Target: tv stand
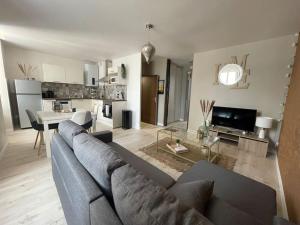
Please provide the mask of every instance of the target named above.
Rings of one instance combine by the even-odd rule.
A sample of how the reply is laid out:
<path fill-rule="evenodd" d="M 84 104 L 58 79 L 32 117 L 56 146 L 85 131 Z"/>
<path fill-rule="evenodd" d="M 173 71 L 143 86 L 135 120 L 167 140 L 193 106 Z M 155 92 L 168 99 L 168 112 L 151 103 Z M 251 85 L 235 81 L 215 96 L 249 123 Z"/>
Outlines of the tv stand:
<path fill-rule="evenodd" d="M 263 139 L 259 138 L 256 134 L 252 133 L 245 134 L 241 131 L 228 128 L 220 127 L 215 126 L 217 127 L 211 127 L 209 131 L 210 135 L 220 137 L 221 140 L 225 140 L 237 143 L 238 145 L 238 149 L 242 151 L 245 151 L 260 157 L 266 157 L 268 149 L 269 140 L 267 139 Z"/>

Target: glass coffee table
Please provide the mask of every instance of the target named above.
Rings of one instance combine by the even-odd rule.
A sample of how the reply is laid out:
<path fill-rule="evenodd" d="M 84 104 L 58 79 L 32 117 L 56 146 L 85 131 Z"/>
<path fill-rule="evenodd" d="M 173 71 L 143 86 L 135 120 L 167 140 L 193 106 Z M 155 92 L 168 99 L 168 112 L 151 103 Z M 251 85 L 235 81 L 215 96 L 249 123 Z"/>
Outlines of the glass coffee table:
<path fill-rule="evenodd" d="M 198 139 L 194 137 L 194 135 L 188 132 L 184 129 L 175 127 L 166 127 L 168 128 L 161 129 L 157 131 L 157 140 L 156 145 L 157 151 L 163 151 L 174 156 L 191 163 L 195 163 L 201 160 L 207 160 L 213 163 L 220 154 L 219 149 L 220 139 L 219 137 L 209 136 L 202 139 Z M 182 146 L 182 152 L 176 152 L 177 146 L 179 150 Z"/>

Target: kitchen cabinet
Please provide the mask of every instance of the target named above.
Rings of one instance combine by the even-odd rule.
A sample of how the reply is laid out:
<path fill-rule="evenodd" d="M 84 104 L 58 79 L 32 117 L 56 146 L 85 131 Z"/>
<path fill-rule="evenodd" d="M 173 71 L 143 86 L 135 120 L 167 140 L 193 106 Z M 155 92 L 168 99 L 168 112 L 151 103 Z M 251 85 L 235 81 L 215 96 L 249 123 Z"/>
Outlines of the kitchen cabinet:
<path fill-rule="evenodd" d="M 85 82 L 85 86 L 93 87 L 97 87 L 98 85 L 99 76 L 98 65 L 96 64 L 84 64 L 84 72 Z"/>
<path fill-rule="evenodd" d="M 93 99 L 72 99 L 72 108 L 81 109 L 83 109 L 89 111 L 93 111 L 92 100 Z"/>
<path fill-rule="evenodd" d="M 42 110 L 45 111 L 53 111 L 53 102 L 55 102 L 55 100 L 42 100 Z"/>
<path fill-rule="evenodd" d="M 125 109 L 126 109 L 127 105 L 126 101 L 114 101 L 110 104 L 112 104 L 112 118 L 109 118 L 101 116 L 98 120 L 99 121 L 113 128 L 117 128 L 122 126 L 122 110 Z"/>
<path fill-rule="evenodd" d="M 76 84 L 82 84 L 80 85 L 84 84 L 84 79 L 83 68 L 69 68 L 67 71 L 66 75 L 66 79 L 65 83 Z"/>
<path fill-rule="evenodd" d="M 57 65 L 48 64 L 44 64 L 42 65 L 43 71 L 43 81 L 46 82 L 64 83 L 77 84 L 84 84 L 83 67 L 81 66 L 75 67 L 71 67 L 67 69 L 61 66 Z"/>
<path fill-rule="evenodd" d="M 61 66 L 49 64 L 44 64 L 42 65 L 43 73 L 43 81 L 46 82 L 50 82 L 65 83 L 66 81 L 66 75 L 65 68 Z"/>

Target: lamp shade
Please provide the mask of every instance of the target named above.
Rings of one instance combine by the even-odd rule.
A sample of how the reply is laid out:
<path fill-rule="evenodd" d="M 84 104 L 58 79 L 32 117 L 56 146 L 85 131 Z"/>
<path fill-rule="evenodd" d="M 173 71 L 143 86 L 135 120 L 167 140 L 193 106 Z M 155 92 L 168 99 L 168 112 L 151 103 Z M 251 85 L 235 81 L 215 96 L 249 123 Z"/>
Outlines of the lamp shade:
<path fill-rule="evenodd" d="M 272 127 L 272 123 L 273 119 L 269 117 L 258 117 L 257 116 L 256 121 L 255 125 L 258 127 L 263 128 L 270 128 Z"/>

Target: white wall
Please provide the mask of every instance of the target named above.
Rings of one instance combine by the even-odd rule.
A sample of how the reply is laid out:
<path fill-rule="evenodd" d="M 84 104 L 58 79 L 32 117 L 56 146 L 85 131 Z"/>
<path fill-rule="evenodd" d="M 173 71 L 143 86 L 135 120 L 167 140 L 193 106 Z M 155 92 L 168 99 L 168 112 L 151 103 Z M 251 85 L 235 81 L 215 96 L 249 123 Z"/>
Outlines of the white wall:
<path fill-rule="evenodd" d="M 8 89 L 6 75 L 5 71 L 4 58 L 4 52 L 3 43 L 0 39 L 0 96 L 2 104 L 3 115 L 5 123 L 5 126 L 6 130 L 12 130 L 13 128 L 12 122 L 11 109 L 9 99 Z"/>
<path fill-rule="evenodd" d="M 6 129 L 5 126 L 4 118 L 3 113 L 1 99 L 1 95 L 0 97 L 0 160 L 2 155 L 2 154 L 4 150 L 7 145 Z"/>
<path fill-rule="evenodd" d="M 166 85 L 167 62 L 167 58 L 160 56 L 154 56 L 154 57 L 150 64 L 147 64 L 145 61 L 143 64 L 143 75 L 158 75 L 160 80 L 164 80 Z M 158 97 L 158 107 L 157 124 L 161 126 L 165 125 L 164 124 L 164 118 L 165 98 L 165 91 L 164 94 L 159 94 Z"/>
<path fill-rule="evenodd" d="M 121 66 L 121 64 L 125 64 L 126 69 L 127 73 L 126 81 L 127 85 L 127 109 L 132 110 L 132 127 L 138 129 L 140 128 L 141 112 L 141 76 L 142 70 L 141 53 L 136 53 L 131 55 L 115 59 L 112 60 L 113 64 L 113 66 Z"/>
<path fill-rule="evenodd" d="M 253 108 L 258 110 L 265 116 L 269 116 L 275 119 L 280 119 L 280 112 L 282 108 L 281 104 L 285 97 L 285 90 L 288 80 L 284 75 L 289 72 L 287 65 L 293 62 L 293 57 L 295 53 L 295 49 L 291 46 L 295 37 L 291 35 L 278 38 L 215 50 L 207 52 L 201 52 L 194 54 L 191 96 L 189 123 L 189 129 L 194 131 L 199 127 L 202 122 L 199 100 L 202 99 L 216 100 L 216 105 L 234 107 Z M 248 89 L 240 89 L 234 90 L 224 86 L 219 86 L 213 85 L 215 73 L 215 64 L 230 62 L 230 56 L 237 56 L 240 62 L 242 55 L 250 53 L 247 64 L 251 71 L 251 74 L 249 78 L 250 86 Z M 278 133 L 275 127 L 269 134 L 275 143 L 278 137 Z"/>
<path fill-rule="evenodd" d="M 19 69 L 17 64 L 20 63 L 28 65 L 29 64 L 36 68 L 31 77 L 33 77 L 37 80 L 41 80 L 42 82 L 43 76 L 43 72 L 42 67 L 43 63 L 56 65 L 64 67 L 66 72 L 66 77 L 71 76 L 76 73 L 76 74 L 83 73 L 83 67 L 84 63 L 83 61 L 52 55 L 38 52 L 25 49 L 14 46 L 9 44 L 5 44 L 4 46 L 5 62 L 5 66 L 7 79 L 23 79 L 24 77 Z"/>

